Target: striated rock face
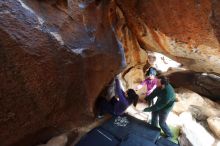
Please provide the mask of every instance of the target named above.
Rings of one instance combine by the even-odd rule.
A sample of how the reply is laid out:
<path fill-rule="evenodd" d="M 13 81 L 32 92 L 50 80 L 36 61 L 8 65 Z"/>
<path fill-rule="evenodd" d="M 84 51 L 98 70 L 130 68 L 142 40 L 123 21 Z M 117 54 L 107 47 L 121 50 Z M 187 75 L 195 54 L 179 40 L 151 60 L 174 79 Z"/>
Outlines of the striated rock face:
<path fill-rule="evenodd" d="M 135 46 L 136 53 L 132 56 L 128 57 L 127 60 L 131 59 L 134 55 L 138 62 L 142 62 L 139 55 L 141 51 L 149 50 L 163 53 L 164 54 L 181 63 L 191 70 L 202 72 L 213 72 L 220 73 L 220 56 L 219 52 L 220 48 L 219 43 L 219 36 L 220 4 L 217 0 L 212 1 L 208 0 L 200 1 L 178 1 L 170 0 L 166 1 L 160 0 L 133 0 L 129 1 L 123 0 L 115 0 L 116 12 L 112 20 L 112 23 L 125 49 L 125 52 Z"/>
<path fill-rule="evenodd" d="M 0 79 L 1 83 L 0 88 L 0 137 L 1 145 L 7 146 L 12 145 L 20 146 L 33 145 L 42 140 L 47 140 L 50 136 L 68 128 L 69 124 L 72 128 L 82 126 L 91 122 L 93 105 L 97 96 L 102 89 L 104 85 L 108 83 L 121 67 L 122 58 L 118 46 L 117 42 L 109 24 L 108 17 L 108 13 L 109 5 L 107 1 L 98 2 L 93 0 L 83 5 L 77 1 L 35 1 L 7 0 L 0 0 L 0 57 Z M 88 6 L 83 8 L 86 4 Z"/>

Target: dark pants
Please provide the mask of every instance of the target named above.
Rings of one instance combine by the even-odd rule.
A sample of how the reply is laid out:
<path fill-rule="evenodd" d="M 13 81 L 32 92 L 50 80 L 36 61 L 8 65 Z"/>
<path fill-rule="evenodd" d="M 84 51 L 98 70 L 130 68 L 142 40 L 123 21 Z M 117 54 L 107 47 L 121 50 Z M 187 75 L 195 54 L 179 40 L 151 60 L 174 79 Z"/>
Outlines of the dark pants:
<path fill-rule="evenodd" d="M 167 137 L 173 137 L 173 135 L 171 131 L 166 123 L 166 122 L 169 112 L 158 111 L 156 112 L 152 112 L 152 115 L 151 124 L 156 127 L 158 126 L 158 117 L 159 119 L 159 124 L 161 128 Z"/>
<path fill-rule="evenodd" d="M 109 101 L 108 101 L 105 99 L 104 98 L 101 100 L 100 101 L 98 107 L 99 105 L 99 110 L 101 115 L 104 114 L 108 113 L 112 115 L 114 115 L 114 105 L 117 101 L 118 100 L 114 97 Z"/>

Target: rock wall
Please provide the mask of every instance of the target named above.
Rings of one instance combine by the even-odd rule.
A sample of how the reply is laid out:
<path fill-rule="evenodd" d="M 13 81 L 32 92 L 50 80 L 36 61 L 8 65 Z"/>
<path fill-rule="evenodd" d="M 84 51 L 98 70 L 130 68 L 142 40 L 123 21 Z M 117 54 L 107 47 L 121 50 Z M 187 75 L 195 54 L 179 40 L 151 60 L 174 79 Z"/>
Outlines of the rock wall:
<path fill-rule="evenodd" d="M 220 77 L 217 75 L 213 74 L 199 73 L 191 71 L 179 71 L 177 72 L 171 73 L 167 75 L 169 79 L 173 86 L 177 88 L 182 87 L 189 89 L 199 94 L 217 101 L 220 100 L 220 90 L 219 86 L 220 82 Z"/>
<path fill-rule="evenodd" d="M 135 45 L 137 51 L 139 48 L 143 51 L 149 51 L 159 52 L 183 64 L 185 67 L 198 72 L 213 72 L 220 73 L 220 57 L 219 52 L 220 48 L 219 43 L 219 26 L 220 12 L 219 10 L 220 4 L 217 0 L 209 1 L 211 0 L 195 1 L 180 1 L 170 0 L 166 1 L 160 0 L 132 0 L 128 1 L 124 0 L 115 0 L 116 13 L 112 22 L 116 30 L 118 36 L 121 38 L 124 48 L 131 48 Z M 140 56 L 140 50 L 132 56 Z M 129 60 L 131 56 L 127 58 Z M 125 49 L 125 51 L 129 49 Z"/>
<path fill-rule="evenodd" d="M 0 127 L 1 131 L 0 136 L 1 145 L 8 146 L 13 145 L 34 145 L 44 137 L 50 137 L 52 133 L 57 133 L 70 127 L 74 129 L 80 126 L 84 126 L 92 121 L 92 111 L 96 97 L 109 81 L 124 68 L 123 75 L 124 78 L 131 78 L 125 74 L 138 69 L 134 74 L 137 75 L 142 74 L 142 70 L 146 67 L 147 51 L 160 52 L 181 63 L 186 67 L 195 71 L 220 73 L 220 56 L 219 51 L 220 29 L 219 25 L 220 15 L 220 3 L 216 0 L 191 1 L 159 0 L 111 0 L 47 0 L 43 1 L 39 0 L 34 1 L 24 0 L 0 0 L 0 60 L 1 64 L 0 71 Z"/>
<path fill-rule="evenodd" d="M 20 146 L 33 145 L 59 132 L 69 128 L 76 128 L 90 123 L 93 119 L 92 110 L 96 97 L 103 88 L 122 67 L 121 60 L 123 59 L 117 41 L 108 21 L 108 12 L 109 6 L 108 1 L 90 1 L 82 3 L 79 1 L 33 1 L 11 0 L 1 0 L 0 5 L 0 60 L 1 64 L 0 71 L 0 127 L 1 131 L 0 136 L 1 145 L 7 146 L 12 145 Z"/>
<path fill-rule="evenodd" d="M 210 19 L 212 26 L 214 30 L 215 35 L 220 43 L 220 6 L 219 8 L 220 4 L 220 1 L 216 0 L 212 0 L 212 6 L 211 19 Z"/>

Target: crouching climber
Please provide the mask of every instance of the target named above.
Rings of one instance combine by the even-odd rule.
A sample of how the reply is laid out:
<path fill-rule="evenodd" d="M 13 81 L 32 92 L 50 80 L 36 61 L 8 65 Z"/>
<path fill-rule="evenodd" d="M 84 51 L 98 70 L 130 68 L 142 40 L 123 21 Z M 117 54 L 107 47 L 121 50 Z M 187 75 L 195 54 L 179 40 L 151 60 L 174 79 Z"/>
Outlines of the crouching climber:
<path fill-rule="evenodd" d="M 99 104 L 99 108 L 100 112 L 99 113 L 98 118 L 102 118 L 104 113 L 109 113 L 113 115 L 118 116 L 124 114 L 124 113 L 128 107 L 132 104 L 135 106 L 136 106 L 139 97 L 133 89 L 128 89 L 126 92 L 126 93 L 121 89 L 120 84 L 118 78 L 116 78 L 115 81 L 115 90 L 116 96 L 115 96 L 109 101 L 108 101 L 104 98 L 103 97 Z"/>

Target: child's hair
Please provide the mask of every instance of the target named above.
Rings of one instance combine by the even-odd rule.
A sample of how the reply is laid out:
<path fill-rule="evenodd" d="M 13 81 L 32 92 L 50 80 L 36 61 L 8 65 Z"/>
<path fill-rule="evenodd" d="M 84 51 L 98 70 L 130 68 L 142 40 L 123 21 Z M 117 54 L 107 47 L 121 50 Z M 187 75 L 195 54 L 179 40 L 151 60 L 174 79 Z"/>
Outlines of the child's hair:
<path fill-rule="evenodd" d="M 161 76 L 157 78 L 161 80 L 161 84 L 163 85 L 167 85 L 169 82 L 168 78 L 164 76 Z"/>
<path fill-rule="evenodd" d="M 136 106 L 138 101 L 139 97 L 133 89 L 128 89 L 127 93 L 128 97 L 128 98 L 131 102 L 131 104 L 132 102 L 134 106 Z"/>

